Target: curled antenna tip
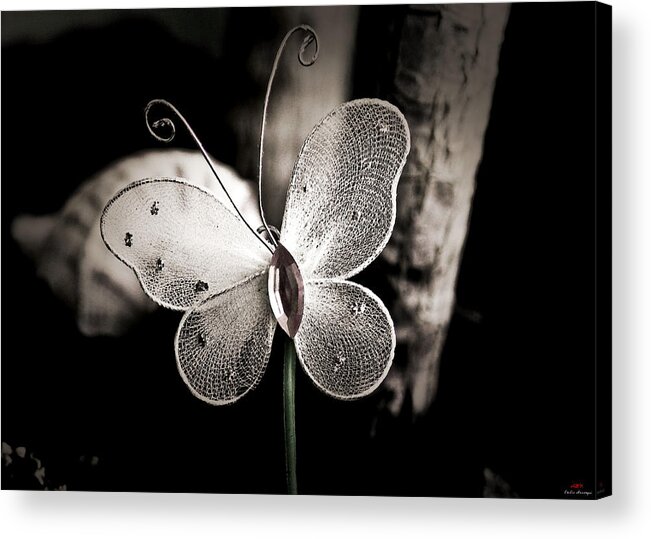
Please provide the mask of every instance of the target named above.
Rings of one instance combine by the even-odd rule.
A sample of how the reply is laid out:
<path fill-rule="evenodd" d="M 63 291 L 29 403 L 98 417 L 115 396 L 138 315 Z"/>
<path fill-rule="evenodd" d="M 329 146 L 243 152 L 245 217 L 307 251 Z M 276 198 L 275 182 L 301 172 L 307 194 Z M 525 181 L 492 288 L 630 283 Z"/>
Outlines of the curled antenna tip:
<path fill-rule="evenodd" d="M 150 121 L 149 114 L 152 107 L 156 105 L 162 105 L 170 109 L 178 115 L 178 111 L 168 101 L 160 99 L 154 99 L 148 103 L 145 109 L 145 118 L 147 127 L 150 134 L 158 141 L 168 143 L 174 139 L 176 132 L 176 128 L 174 123 L 171 118 L 165 117 L 152 122 Z M 160 135 L 159 133 L 162 128 L 169 130 L 170 134 L 167 136 Z"/>
<path fill-rule="evenodd" d="M 316 33 L 313 28 L 308 25 L 302 25 L 298 28 L 305 30 L 307 33 L 298 52 L 298 59 L 302 66 L 308 67 L 314 64 L 318 58 L 319 50 L 318 38 Z M 307 59 L 304 56 L 307 49 L 314 42 L 314 51 L 311 58 Z"/>

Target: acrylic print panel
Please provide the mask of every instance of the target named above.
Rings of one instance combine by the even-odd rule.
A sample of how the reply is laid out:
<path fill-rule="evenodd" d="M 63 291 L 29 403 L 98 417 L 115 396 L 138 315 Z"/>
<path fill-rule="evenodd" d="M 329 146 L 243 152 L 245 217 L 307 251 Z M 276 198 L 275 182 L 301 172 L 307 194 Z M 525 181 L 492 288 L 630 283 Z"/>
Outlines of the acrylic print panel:
<path fill-rule="evenodd" d="M 3 109 L 3 230 L 2 489 L 17 489 L 593 499 L 610 494 L 610 7 L 573 2 L 553 4 L 404 5 L 2 13 Z M 260 134 L 268 82 L 282 38 L 296 25 L 310 25 L 291 34 L 278 61 L 266 115 L 260 215 L 258 196 Z M 216 173 L 207 165 L 191 133 L 202 141 Z M 145 122 L 144 108 L 154 98 L 159 101 Z"/>

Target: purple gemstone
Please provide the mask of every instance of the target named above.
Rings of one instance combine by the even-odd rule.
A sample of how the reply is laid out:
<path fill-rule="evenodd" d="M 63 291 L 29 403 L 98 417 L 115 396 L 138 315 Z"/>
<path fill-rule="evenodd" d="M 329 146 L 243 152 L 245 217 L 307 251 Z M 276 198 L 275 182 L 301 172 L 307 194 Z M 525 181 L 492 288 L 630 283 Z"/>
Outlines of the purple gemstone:
<path fill-rule="evenodd" d="M 300 326 L 303 314 L 304 302 L 304 286 L 300 270 L 294 258 L 283 245 L 279 243 L 272 257 L 269 272 L 268 288 L 271 307 L 279 325 L 291 338 L 295 336 Z"/>

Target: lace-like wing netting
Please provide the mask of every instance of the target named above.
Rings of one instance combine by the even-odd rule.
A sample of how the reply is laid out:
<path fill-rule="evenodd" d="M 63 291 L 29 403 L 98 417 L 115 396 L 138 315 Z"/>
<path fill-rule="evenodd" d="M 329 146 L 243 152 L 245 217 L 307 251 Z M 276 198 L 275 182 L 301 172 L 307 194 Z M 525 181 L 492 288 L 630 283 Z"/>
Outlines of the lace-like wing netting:
<path fill-rule="evenodd" d="M 365 99 L 345 103 L 334 110 L 308 136 L 299 155 L 288 190 L 281 240 L 297 260 L 305 278 L 346 278 L 358 272 L 376 258 L 387 242 L 395 220 L 395 200 L 397 183 L 409 150 L 409 133 L 405 118 L 395 106 L 381 100 Z"/>
<path fill-rule="evenodd" d="M 395 348 L 395 337 L 393 323 L 384 305 L 370 290 L 351 282 L 331 280 L 305 281 L 305 303 L 302 323 L 294 340 L 299 359 L 305 370 L 319 388 L 331 396 L 342 399 L 352 399 L 367 395 L 379 386 L 390 368 Z"/>
<path fill-rule="evenodd" d="M 276 322 L 270 307 L 267 292 L 267 274 L 263 273 L 208 299 L 187 312 L 183 317 L 176 336 L 176 351 L 178 368 L 183 379 L 197 397 L 212 404 L 226 404 L 237 400 L 258 383 L 264 372 L 269 358 Z"/>
<path fill-rule="evenodd" d="M 135 271 L 146 293 L 163 306 L 175 309 L 185 309 L 234 284 L 267 268 L 271 257 L 269 251 L 255 239 L 242 221 L 227 209 L 211 194 L 180 179 L 156 178 L 132 183 L 120 192 L 107 204 L 101 219 L 101 232 L 105 242 L 113 253 Z"/>

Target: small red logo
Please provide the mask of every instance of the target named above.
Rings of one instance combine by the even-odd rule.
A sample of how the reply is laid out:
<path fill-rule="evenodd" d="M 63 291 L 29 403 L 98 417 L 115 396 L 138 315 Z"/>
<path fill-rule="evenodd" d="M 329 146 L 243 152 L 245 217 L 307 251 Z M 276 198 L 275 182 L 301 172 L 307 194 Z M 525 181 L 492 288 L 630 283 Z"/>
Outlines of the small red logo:
<path fill-rule="evenodd" d="M 580 489 L 584 487 L 584 484 L 582 483 L 572 483 L 569 488 L 574 489 Z"/>

